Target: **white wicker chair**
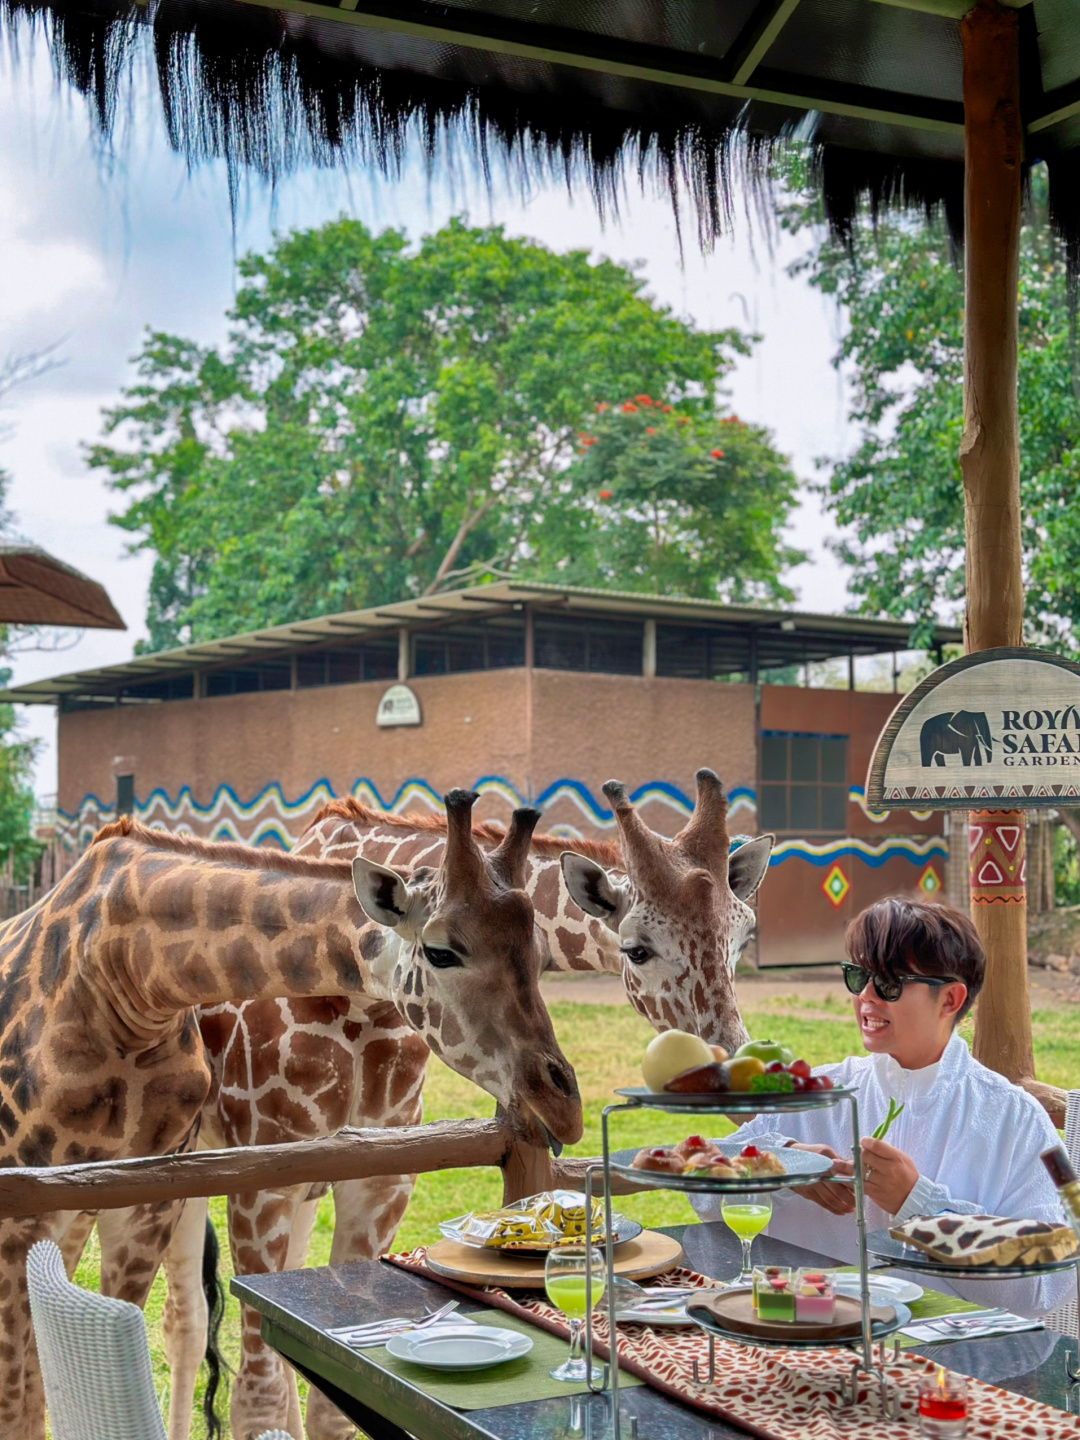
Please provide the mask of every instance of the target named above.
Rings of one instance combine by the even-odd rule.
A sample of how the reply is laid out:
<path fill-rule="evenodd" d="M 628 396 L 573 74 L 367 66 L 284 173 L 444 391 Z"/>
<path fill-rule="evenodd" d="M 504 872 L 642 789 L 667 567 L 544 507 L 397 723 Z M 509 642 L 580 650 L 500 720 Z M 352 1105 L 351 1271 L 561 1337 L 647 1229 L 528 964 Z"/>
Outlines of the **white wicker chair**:
<path fill-rule="evenodd" d="M 1065 1147 L 1074 1166 L 1080 1167 L 1080 1090 L 1069 1090 L 1067 1094 L 1067 1104 L 1065 1134 Z M 1077 1300 L 1074 1295 L 1070 1300 L 1044 1317 L 1044 1324 L 1046 1328 L 1074 1337 L 1078 1336 L 1078 1315 Z"/>
<path fill-rule="evenodd" d="M 86 1291 L 68 1281 L 60 1250 L 52 1241 L 41 1241 L 30 1249 L 27 1262 L 27 1282 L 35 1337 L 53 1440 L 167 1440 L 155 1391 L 143 1312 L 132 1304 Z M 285 1431 L 266 1431 L 258 1440 L 293 1440 Z"/>

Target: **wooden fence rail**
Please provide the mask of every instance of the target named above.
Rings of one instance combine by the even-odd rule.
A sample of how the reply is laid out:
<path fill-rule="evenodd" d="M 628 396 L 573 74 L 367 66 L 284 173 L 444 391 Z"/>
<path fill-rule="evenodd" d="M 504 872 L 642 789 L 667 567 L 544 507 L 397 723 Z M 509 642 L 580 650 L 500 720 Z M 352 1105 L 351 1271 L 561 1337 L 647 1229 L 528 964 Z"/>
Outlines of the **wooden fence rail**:
<path fill-rule="evenodd" d="M 519 1143 L 503 1120 L 439 1121 L 415 1127 L 344 1129 L 332 1137 L 296 1143 L 62 1166 L 0 1169 L 0 1219 L 38 1215 L 55 1211 L 112 1209 L 172 1199 L 211 1196 L 290 1185 L 480 1166 L 505 1166 Z"/>
<path fill-rule="evenodd" d="M 501 1167 L 504 1180 L 504 1203 L 559 1185 L 581 1190 L 590 1158 L 572 1157 L 554 1163 L 548 1150 L 521 1138 L 514 1125 L 501 1118 L 433 1122 L 415 1127 L 344 1129 L 333 1136 L 305 1142 L 61 1166 L 0 1169 L 0 1220 L 30 1217 L 61 1210 L 98 1211 L 174 1199 L 221 1195 L 293 1185 L 484 1166 Z M 615 1193 L 632 1193 L 643 1187 L 616 1181 Z"/>

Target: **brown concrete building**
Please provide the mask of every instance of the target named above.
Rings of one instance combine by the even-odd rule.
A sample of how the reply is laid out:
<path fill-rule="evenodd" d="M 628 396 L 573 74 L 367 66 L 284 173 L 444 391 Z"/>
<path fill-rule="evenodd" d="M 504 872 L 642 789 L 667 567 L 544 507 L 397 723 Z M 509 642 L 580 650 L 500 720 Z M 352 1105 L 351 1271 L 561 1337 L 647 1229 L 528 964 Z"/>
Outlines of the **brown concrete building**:
<path fill-rule="evenodd" d="M 707 764 L 722 775 L 730 797 L 732 832 L 776 831 L 778 843 L 760 901 L 759 960 L 766 965 L 826 962 L 838 958 L 843 927 L 852 912 L 890 891 L 940 893 L 945 883 L 947 850 L 939 815 L 868 812 L 863 791 L 869 753 L 896 697 L 855 689 L 855 660 L 905 649 L 907 629 L 900 624 L 520 583 L 504 583 L 273 628 L 7 690 L 0 699 L 58 706 L 60 828 L 71 849 L 81 849 L 100 823 L 121 813 L 202 835 L 289 846 L 325 799 L 348 792 L 393 811 L 438 806 L 440 795 L 457 784 L 480 790 L 482 814 L 499 817 L 525 799 L 545 809 L 545 826 L 570 836 L 609 834 L 613 823 L 600 786 L 612 775 L 627 782 L 653 828 L 674 834 L 692 803 L 694 771 Z M 838 658 L 847 662 L 849 689 L 814 689 L 797 682 L 808 664 Z M 959 632 L 941 630 L 934 643 L 955 643 Z"/>

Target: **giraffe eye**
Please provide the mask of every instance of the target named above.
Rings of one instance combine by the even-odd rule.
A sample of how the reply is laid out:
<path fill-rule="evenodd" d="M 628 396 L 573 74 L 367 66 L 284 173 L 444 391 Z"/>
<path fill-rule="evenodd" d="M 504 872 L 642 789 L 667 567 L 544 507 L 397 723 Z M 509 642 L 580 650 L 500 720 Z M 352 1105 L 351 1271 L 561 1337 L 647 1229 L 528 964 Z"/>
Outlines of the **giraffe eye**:
<path fill-rule="evenodd" d="M 652 957 L 652 951 L 646 946 L 637 945 L 637 946 L 622 947 L 622 953 L 629 959 L 632 964 L 639 965 L 644 963 Z"/>
<path fill-rule="evenodd" d="M 422 947 L 425 958 L 435 968 L 444 969 L 448 968 L 461 967 L 463 963 L 459 956 L 450 949 L 426 946 Z"/>

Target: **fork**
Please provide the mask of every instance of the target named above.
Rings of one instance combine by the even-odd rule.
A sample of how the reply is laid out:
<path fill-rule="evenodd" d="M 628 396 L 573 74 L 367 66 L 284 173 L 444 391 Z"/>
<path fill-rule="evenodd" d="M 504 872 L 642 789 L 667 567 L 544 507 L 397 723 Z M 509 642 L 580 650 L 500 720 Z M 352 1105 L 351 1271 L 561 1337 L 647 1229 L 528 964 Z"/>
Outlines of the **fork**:
<path fill-rule="evenodd" d="M 394 1317 L 364 1325 L 336 1327 L 325 1332 L 337 1339 L 347 1341 L 385 1332 L 389 1333 L 423 1329 L 437 1323 L 459 1307 L 460 1301 L 452 1300 L 435 1311 L 419 1320 L 412 1320 L 406 1317 Z"/>

